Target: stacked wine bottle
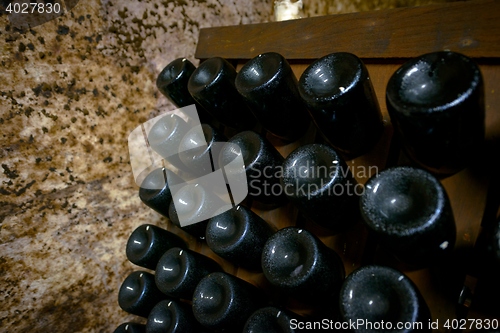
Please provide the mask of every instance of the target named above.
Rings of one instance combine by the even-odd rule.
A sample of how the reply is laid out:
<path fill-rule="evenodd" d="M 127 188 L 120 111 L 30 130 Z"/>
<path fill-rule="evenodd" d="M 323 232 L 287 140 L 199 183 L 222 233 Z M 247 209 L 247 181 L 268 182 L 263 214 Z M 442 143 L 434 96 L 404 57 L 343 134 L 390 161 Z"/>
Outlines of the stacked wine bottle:
<path fill-rule="evenodd" d="M 383 139 L 389 125 L 383 119 L 367 68 L 357 56 L 349 53 L 333 53 L 315 61 L 297 78 L 286 59 L 278 53 L 268 52 L 251 59 L 238 71 L 224 58 L 210 58 L 196 67 L 187 59 L 175 59 L 158 75 L 157 88 L 178 107 L 196 106 L 196 117 L 175 113 L 158 118 L 147 134 L 151 148 L 163 158 L 162 164 L 145 170 L 139 178 L 139 196 L 143 203 L 165 217 L 167 229 L 148 224 L 139 226 L 129 237 L 126 248 L 127 259 L 146 270 L 133 271 L 124 281 L 118 295 L 120 307 L 127 312 L 147 318 L 147 324 L 124 323 L 114 332 L 298 332 L 318 322 L 328 326 L 318 327 L 365 331 L 369 323 L 416 323 L 400 331 L 430 330 L 431 313 L 418 288 L 402 271 L 441 265 L 453 258 L 456 233 L 453 211 L 447 194 L 439 179 L 457 172 L 468 166 L 461 153 L 472 151 L 484 141 L 484 90 L 480 68 L 470 59 L 455 52 L 439 52 L 423 55 L 404 64 L 390 78 L 386 93 L 387 106 L 397 142 L 409 158 L 405 166 L 388 163 L 361 185 L 349 166 L 354 158 L 370 153 Z M 221 171 L 221 185 L 208 188 L 197 181 Z M 242 198 L 233 190 L 242 186 L 236 179 L 236 168 L 245 175 L 247 192 Z M 341 247 L 328 246 L 321 240 L 335 236 Z M 450 297 L 459 297 L 460 290 L 451 282 Z M 244 168 L 229 167 L 241 157 Z M 491 251 L 494 262 L 500 262 L 498 252 Z M 366 324 L 360 326 L 344 325 L 361 320 Z"/>

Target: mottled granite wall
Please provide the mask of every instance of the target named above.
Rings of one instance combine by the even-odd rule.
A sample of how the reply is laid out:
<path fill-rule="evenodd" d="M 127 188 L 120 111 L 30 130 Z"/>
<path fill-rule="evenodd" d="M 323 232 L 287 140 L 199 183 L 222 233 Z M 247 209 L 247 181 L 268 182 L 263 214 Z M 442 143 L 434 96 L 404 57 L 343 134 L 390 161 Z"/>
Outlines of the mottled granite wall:
<path fill-rule="evenodd" d="M 0 17 L 0 156 L 1 164 L 0 183 L 0 332 L 110 332 L 123 321 L 135 319 L 118 308 L 117 291 L 124 277 L 136 267 L 126 261 L 124 249 L 127 237 L 137 225 L 151 223 L 164 227 L 167 221 L 140 203 L 128 161 L 127 138 L 132 129 L 163 110 L 175 108 L 155 89 L 156 74 L 171 60 L 183 56 L 193 59 L 198 33 L 201 27 L 265 22 L 269 20 L 272 4 L 270 0 L 253 1 L 225 0 L 112 1 L 86 0 L 79 3 L 70 13 L 31 30 L 19 31 L 10 25 L 5 15 Z M 310 1 L 306 8 L 310 15 L 343 12 L 365 9 L 359 1 Z"/>

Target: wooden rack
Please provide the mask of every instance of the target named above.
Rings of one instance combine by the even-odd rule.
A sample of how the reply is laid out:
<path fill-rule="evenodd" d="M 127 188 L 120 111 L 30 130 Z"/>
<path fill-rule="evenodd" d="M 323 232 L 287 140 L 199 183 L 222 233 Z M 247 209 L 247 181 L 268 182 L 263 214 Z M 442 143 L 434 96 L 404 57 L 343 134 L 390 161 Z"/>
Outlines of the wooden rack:
<path fill-rule="evenodd" d="M 348 161 L 350 168 L 375 167 L 380 171 L 389 166 L 410 163 L 392 136 L 393 131 L 385 102 L 385 89 L 390 76 L 405 60 L 426 53 L 441 50 L 450 50 L 462 53 L 473 58 L 479 63 L 485 82 L 486 122 L 486 143 L 484 153 L 472 166 L 450 177 L 441 180 L 450 198 L 457 226 L 457 253 L 468 253 L 474 246 L 482 225 L 493 223 L 497 218 L 499 178 L 494 156 L 499 154 L 500 122 L 500 1 L 488 0 L 453 3 L 319 17 L 281 22 L 201 29 L 195 57 L 202 60 L 217 56 L 228 59 L 239 69 L 249 59 L 261 53 L 272 51 L 281 53 L 292 65 L 295 74 L 298 78 L 311 61 L 333 52 L 351 52 L 363 59 L 369 71 L 383 114 L 385 129 L 383 136 L 369 153 Z M 451 297 L 444 292 L 435 276 L 435 269 L 407 270 L 381 251 L 371 239 L 362 223 L 347 233 L 335 235 L 311 222 L 304 220 L 293 206 L 289 204 L 272 210 L 264 210 L 252 204 L 252 210 L 279 229 L 287 226 L 298 225 L 312 231 L 328 246 L 334 249 L 342 257 L 347 274 L 367 263 L 387 264 L 400 269 L 415 282 L 430 308 L 434 320 L 439 319 L 440 325 L 448 319 L 457 318 L 457 309 L 464 308 L 468 318 L 487 318 L 488 316 L 458 305 L 458 295 Z M 252 272 L 234 266 L 215 255 L 205 244 L 179 231 L 182 236 L 190 243 L 190 247 L 217 260 L 226 271 L 269 291 L 270 295 L 292 310 L 307 315 L 314 311 L 314 307 L 304 305 L 290 299 L 283 299 L 275 295 L 261 272 Z M 315 129 L 312 125 L 306 135 L 296 142 L 286 144 L 266 135 L 284 157 L 301 145 L 317 140 Z M 476 280 L 470 262 L 463 260 L 463 284 L 473 291 Z M 354 173 L 359 183 L 365 183 L 371 174 Z M 438 331 L 446 331 L 441 325 Z"/>

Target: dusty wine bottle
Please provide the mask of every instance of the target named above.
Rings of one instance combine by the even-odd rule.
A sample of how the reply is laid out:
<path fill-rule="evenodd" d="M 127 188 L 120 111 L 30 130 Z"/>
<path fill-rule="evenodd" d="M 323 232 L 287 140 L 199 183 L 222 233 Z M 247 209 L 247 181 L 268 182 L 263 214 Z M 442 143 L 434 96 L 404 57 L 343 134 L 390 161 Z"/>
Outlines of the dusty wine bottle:
<path fill-rule="evenodd" d="M 223 213 L 211 218 L 208 223 L 206 230 L 206 241 L 209 248 L 219 256 L 237 265 L 253 270 L 261 270 L 261 256 L 264 245 L 267 240 L 274 232 L 273 228 L 265 221 L 246 207 L 240 205 Z"/>
<path fill-rule="evenodd" d="M 196 286 L 202 278 L 211 273 L 223 270 L 219 264 L 212 259 L 196 252 L 186 249 L 176 248 L 172 248 L 165 252 L 158 262 L 155 273 L 155 281 L 157 286 L 160 291 L 169 296 L 182 299 L 191 300 Z"/>
<path fill-rule="evenodd" d="M 117 327 L 113 333 L 145 333 L 146 326 L 142 324 L 130 322 L 126 322 Z"/>
<path fill-rule="evenodd" d="M 310 122 L 310 118 L 308 114 L 304 103 L 300 97 L 297 86 L 297 80 L 287 60 L 280 54 L 273 52 L 268 52 L 257 56 L 247 62 L 241 69 L 235 79 L 235 85 L 238 91 L 250 107 L 254 115 L 264 128 L 274 135 L 285 140 L 293 141 L 301 137 L 307 129 Z"/>
<path fill-rule="evenodd" d="M 248 317 L 256 310 L 265 304 L 265 299 L 261 291 L 251 284 L 241 279 L 226 273 L 218 272 L 209 275 L 202 279 L 196 288 L 193 299 L 193 312 L 196 319 L 199 322 L 206 328 L 214 330 L 225 330 L 229 332 L 241 331 Z"/>
<path fill-rule="evenodd" d="M 237 74 L 235 69 L 229 62 L 222 58 L 218 57 L 213 57 L 201 63 L 191 76 L 188 83 L 188 89 L 192 97 L 215 118 L 223 124 L 238 130 L 251 129 L 256 123 L 255 118 L 252 114 L 235 88 L 235 78 Z"/>
<path fill-rule="evenodd" d="M 430 332 L 429 323 L 431 318 L 428 307 L 417 288 L 409 278 L 397 270 L 383 266 L 370 265 L 359 268 L 348 276 L 342 286 L 340 294 L 340 311 L 344 322 L 357 322 L 353 332 L 382 331 L 396 330 L 397 325 L 401 325 L 397 332 Z"/>
<path fill-rule="evenodd" d="M 341 156 L 330 146 L 319 144 L 309 144 L 298 148 L 288 155 L 284 162 L 281 182 L 284 192 L 290 201 L 305 215 L 319 224 L 336 232 L 346 231 L 359 221 L 359 194 L 362 193 L 354 177 Z"/>
<path fill-rule="evenodd" d="M 128 275 L 122 284 L 119 290 L 118 299 L 119 306 L 126 312 L 147 318 L 150 312 L 155 305 L 162 300 L 168 298 L 156 287 L 154 275 L 150 273 L 142 271 L 135 271 Z"/>
<path fill-rule="evenodd" d="M 330 54 L 315 61 L 304 71 L 300 78 L 298 87 L 301 97 L 305 102 L 316 125 L 323 137 L 337 149 L 352 156 L 360 155 L 370 150 L 378 141 L 384 129 L 380 109 L 367 68 L 358 57 L 351 53 L 339 52 Z"/>
<path fill-rule="evenodd" d="M 287 227 L 280 230 L 270 237 L 264 246 L 261 262 L 264 274 L 267 280 L 285 294 L 307 303 L 321 303 L 330 302 L 337 295 L 345 275 L 344 266 L 338 254 L 326 246 L 314 235 L 306 230 L 294 227 Z"/>
<path fill-rule="evenodd" d="M 194 318 L 191 307 L 187 304 L 178 301 L 164 300 L 156 304 L 152 309 L 148 317 L 146 325 L 146 333 L 160 333 L 164 332 L 175 333 L 195 333 L 199 332 L 200 326 Z"/>
<path fill-rule="evenodd" d="M 284 159 L 276 149 L 264 137 L 253 131 L 244 131 L 237 134 L 228 140 L 228 144 L 223 147 L 220 153 L 219 160 L 219 165 L 229 165 L 237 156 L 242 155 L 243 159 L 248 186 L 248 197 L 252 198 L 268 207 L 274 207 L 282 204 L 286 202 L 286 197 L 283 192 L 280 182 L 280 176 L 282 173 L 282 166 Z"/>
<path fill-rule="evenodd" d="M 471 156 L 480 150 L 484 140 L 485 130 L 484 86 L 481 72 L 477 64 L 471 59 L 459 53 L 447 51 L 426 54 L 411 60 L 402 65 L 392 76 L 388 82 L 386 94 L 387 105 L 391 120 L 401 139 L 405 150 L 410 157 L 422 167 L 432 172 L 442 174 L 452 174 L 469 165 L 475 159 Z"/>
<path fill-rule="evenodd" d="M 440 182 L 431 174 L 424 170 L 411 167 L 394 167 L 383 171 L 369 179 L 365 185 L 365 191 L 361 197 L 360 202 L 361 214 L 365 223 L 375 234 L 378 238 L 380 245 L 391 252 L 404 263 L 414 266 L 426 266 L 443 259 L 453 251 L 456 235 L 456 229 L 452 209 L 446 192 Z"/>
<path fill-rule="evenodd" d="M 180 237 L 173 233 L 151 224 L 145 224 L 136 228 L 131 234 L 127 242 L 126 249 L 126 255 L 129 261 L 139 266 L 154 270 L 161 256 L 168 250 L 174 247 L 186 248 L 187 247 L 185 243 Z"/>

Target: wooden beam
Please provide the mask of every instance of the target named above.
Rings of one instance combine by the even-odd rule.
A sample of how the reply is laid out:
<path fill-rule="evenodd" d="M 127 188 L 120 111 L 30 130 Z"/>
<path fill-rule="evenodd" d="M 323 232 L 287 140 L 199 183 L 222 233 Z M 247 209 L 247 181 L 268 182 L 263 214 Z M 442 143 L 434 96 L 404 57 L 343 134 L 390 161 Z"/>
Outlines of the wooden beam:
<path fill-rule="evenodd" d="M 280 53 L 287 59 L 316 59 L 333 52 L 351 52 L 362 58 L 410 58 L 426 53 L 441 50 L 452 50 L 476 58 L 500 58 L 500 1 L 492 0 L 483 0 L 430 5 L 421 7 L 405 8 L 316 17 L 289 21 L 201 29 L 195 57 L 199 59 L 205 59 L 216 56 L 228 59 L 249 59 L 261 53 L 272 51 Z"/>

